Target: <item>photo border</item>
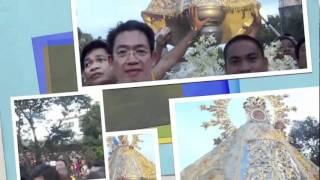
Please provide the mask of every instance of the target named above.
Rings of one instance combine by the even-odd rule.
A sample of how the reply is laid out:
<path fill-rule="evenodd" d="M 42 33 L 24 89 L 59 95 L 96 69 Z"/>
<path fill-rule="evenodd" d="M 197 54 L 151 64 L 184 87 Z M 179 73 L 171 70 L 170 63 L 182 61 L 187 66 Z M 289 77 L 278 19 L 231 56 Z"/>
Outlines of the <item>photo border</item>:
<path fill-rule="evenodd" d="M 211 101 L 219 99 L 227 99 L 240 98 L 254 96 L 262 96 L 266 95 L 283 94 L 290 92 L 296 91 L 311 90 L 317 92 L 319 92 L 319 86 L 314 86 L 312 87 L 292 88 L 288 89 L 270 90 L 262 91 L 244 92 L 220 95 L 215 95 L 203 96 L 193 97 L 173 98 L 169 99 L 170 118 L 171 126 L 172 139 L 173 151 L 175 175 L 176 180 L 180 180 L 181 179 L 180 164 L 179 147 L 177 144 L 178 141 L 177 136 L 176 130 L 177 126 L 176 121 L 177 120 L 176 115 L 176 110 L 175 108 L 177 103 L 187 103 L 203 101 Z"/>
<path fill-rule="evenodd" d="M 77 84 L 79 90 L 86 89 L 102 89 L 106 90 L 111 89 L 127 88 L 152 86 L 165 85 L 185 83 L 198 82 L 210 81 L 221 80 L 229 80 L 236 79 L 253 78 L 264 77 L 286 75 L 291 75 L 307 73 L 312 73 L 311 47 L 309 28 L 308 14 L 307 5 L 307 0 L 302 0 L 302 5 L 304 28 L 304 33 L 306 48 L 307 64 L 307 68 L 303 69 L 286 70 L 251 73 L 241 74 L 220 75 L 214 76 L 198 77 L 178 79 L 166 80 L 161 80 L 149 81 L 137 82 L 125 83 L 102 85 L 84 86 L 82 82 L 82 76 L 80 64 L 80 55 L 77 26 L 78 25 L 76 11 L 76 0 L 71 0 L 71 4 L 72 22 L 74 43 L 76 66 Z"/>
<path fill-rule="evenodd" d="M 25 96 L 14 96 L 10 98 L 10 102 L 11 108 L 10 106 L 11 114 L 11 121 L 13 130 L 13 134 L 14 154 L 15 161 L 16 177 L 17 179 L 21 179 L 20 168 L 19 163 L 19 159 L 18 144 L 17 140 L 16 123 L 14 115 L 15 114 L 15 110 L 14 101 L 18 100 L 33 99 L 37 99 L 55 97 L 71 96 L 82 95 L 86 95 L 90 97 L 90 95 L 99 93 L 97 96 L 98 97 L 97 101 L 99 102 L 100 110 L 100 118 L 102 127 L 102 131 L 101 133 L 102 137 L 106 130 L 105 127 L 105 120 L 103 102 L 103 96 L 102 91 L 96 90 L 81 90 L 83 91 L 75 92 L 56 93 L 48 94 L 29 95 Z M 106 167 L 106 155 L 105 153 L 104 155 L 104 163 Z M 102 138 L 103 144 L 102 142 L 103 149 L 105 146 L 106 141 L 105 143 Z M 107 169 L 105 172 L 106 173 L 106 177 L 108 177 L 109 173 Z M 106 152 L 104 148 L 104 153 Z"/>
<path fill-rule="evenodd" d="M 6 171 L 5 160 L 4 147 L 2 131 L 3 125 L 2 127 L 0 123 L 0 179 L 6 179 Z"/>
<path fill-rule="evenodd" d="M 153 136 L 154 140 L 154 144 L 153 144 L 155 152 L 155 158 L 156 174 L 156 178 L 157 180 L 161 180 L 161 176 L 160 157 L 160 153 L 159 146 L 160 146 L 158 138 L 158 133 L 156 128 L 150 128 L 146 129 L 132 130 L 124 131 L 105 132 L 103 137 L 104 141 L 106 141 L 108 137 L 112 136 L 125 135 L 144 134 L 150 134 Z M 109 154 L 107 152 L 107 143 L 104 148 L 104 149 L 107 159 L 109 158 Z M 109 161 L 105 161 L 107 162 L 108 176 L 105 178 L 109 179 Z"/>

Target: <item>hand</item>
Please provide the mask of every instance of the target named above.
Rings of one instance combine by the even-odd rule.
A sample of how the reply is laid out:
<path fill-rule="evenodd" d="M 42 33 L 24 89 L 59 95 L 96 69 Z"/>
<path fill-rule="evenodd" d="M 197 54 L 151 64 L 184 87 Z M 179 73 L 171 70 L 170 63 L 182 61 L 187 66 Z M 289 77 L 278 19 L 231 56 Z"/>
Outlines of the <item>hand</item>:
<path fill-rule="evenodd" d="M 249 26 L 247 26 L 243 25 L 243 30 L 244 28 L 245 32 L 244 34 L 248 35 L 254 38 L 255 38 L 262 25 L 261 21 L 261 17 L 259 13 L 255 14 L 257 13 L 252 12 L 251 14 L 253 18 L 253 21 L 251 25 Z"/>
<path fill-rule="evenodd" d="M 193 31 L 198 32 L 204 25 L 204 24 L 208 22 L 209 18 L 207 18 L 201 21 L 198 17 L 198 14 L 197 7 L 193 5 L 189 7 L 188 11 L 188 15 L 190 18 L 188 19 L 191 19 L 191 26 Z"/>
<path fill-rule="evenodd" d="M 161 54 L 162 50 L 166 45 L 172 37 L 172 35 L 171 30 L 167 27 L 163 28 L 162 28 L 156 36 L 156 51 L 160 51 Z"/>

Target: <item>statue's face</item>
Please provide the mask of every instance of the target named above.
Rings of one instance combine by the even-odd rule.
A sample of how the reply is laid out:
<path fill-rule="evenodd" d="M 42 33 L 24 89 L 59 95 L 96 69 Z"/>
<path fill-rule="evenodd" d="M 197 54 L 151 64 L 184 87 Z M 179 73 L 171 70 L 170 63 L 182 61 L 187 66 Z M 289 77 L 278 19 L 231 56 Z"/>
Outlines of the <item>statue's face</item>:
<path fill-rule="evenodd" d="M 264 121 L 266 120 L 266 116 L 265 112 L 259 109 L 256 109 L 251 112 L 251 117 L 253 120 L 260 121 Z"/>

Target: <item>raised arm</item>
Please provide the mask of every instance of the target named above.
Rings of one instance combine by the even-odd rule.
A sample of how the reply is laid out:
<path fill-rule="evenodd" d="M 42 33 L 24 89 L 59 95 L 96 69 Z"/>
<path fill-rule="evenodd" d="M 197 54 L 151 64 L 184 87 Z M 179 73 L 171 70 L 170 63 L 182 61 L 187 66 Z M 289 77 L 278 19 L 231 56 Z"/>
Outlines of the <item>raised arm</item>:
<path fill-rule="evenodd" d="M 156 80 L 157 79 L 162 79 L 165 75 L 165 73 L 171 69 L 183 56 L 188 48 L 203 26 L 209 19 L 202 20 L 199 20 L 197 12 L 197 7 L 193 6 L 188 9 L 188 15 L 190 16 L 191 20 L 191 29 L 186 35 L 174 48 L 161 58 L 159 62 L 156 65 L 153 70 L 153 74 Z"/>
<path fill-rule="evenodd" d="M 245 29 L 245 34 L 254 38 L 256 38 L 257 34 L 261 28 L 262 24 L 261 21 L 261 17 L 259 13 L 258 14 L 254 13 L 251 13 L 251 14 L 253 17 L 253 21 L 251 25 L 249 26 L 245 26 L 244 24 L 243 29 Z"/>

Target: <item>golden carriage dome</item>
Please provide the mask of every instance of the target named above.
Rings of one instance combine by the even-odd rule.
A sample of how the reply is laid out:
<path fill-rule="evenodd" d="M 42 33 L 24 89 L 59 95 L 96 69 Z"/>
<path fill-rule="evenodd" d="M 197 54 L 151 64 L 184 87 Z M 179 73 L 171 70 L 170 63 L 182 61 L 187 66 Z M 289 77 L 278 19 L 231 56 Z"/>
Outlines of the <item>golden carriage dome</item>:
<path fill-rule="evenodd" d="M 162 28 L 166 26 L 170 27 L 173 33 L 173 37 L 170 43 L 174 45 L 181 40 L 190 29 L 188 22 L 189 21 L 187 16 L 186 11 L 191 5 L 195 5 L 198 7 L 206 7 L 220 8 L 223 12 L 222 21 L 218 24 L 221 28 L 222 36 L 220 40 L 223 44 L 236 35 L 243 34 L 244 32 L 243 26 L 249 26 L 253 23 L 253 18 L 252 13 L 259 14 L 260 3 L 255 0 L 187 0 L 151 0 L 151 1 L 147 9 L 142 12 L 142 17 L 147 24 L 151 26 L 154 31 L 157 32 Z M 210 10 L 205 13 L 216 13 Z"/>

